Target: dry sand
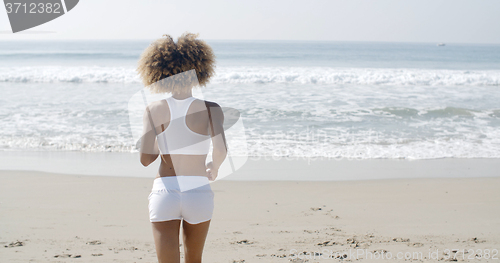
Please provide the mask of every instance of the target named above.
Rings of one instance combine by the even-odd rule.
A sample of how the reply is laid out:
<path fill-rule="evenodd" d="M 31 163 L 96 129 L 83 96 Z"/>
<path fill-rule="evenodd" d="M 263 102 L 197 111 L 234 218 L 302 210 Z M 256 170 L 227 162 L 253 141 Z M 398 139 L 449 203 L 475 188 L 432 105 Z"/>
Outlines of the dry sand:
<path fill-rule="evenodd" d="M 458 261 L 479 262 L 500 262 L 500 259 L 471 259 L 485 249 L 490 249 L 489 257 L 494 257 L 500 247 L 500 178 L 399 179 L 331 182 L 257 181 L 250 182 L 221 180 L 212 184 L 215 195 L 215 210 L 204 254 L 204 262 L 338 262 L 343 260 L 327 258 L 342 256 L 347 257 L 342 261 L 399 262 L 398 256 L 422 257 L 417 262 L 430 262 L 445 261 L 448 256 L 446 249 L 459 251 L 448 253 Z M 35 172 L 2 171 L 0 177 L 0 262 L 157 262 L 147 208 L 147 198 L 154 179 L 120 177 L 65 175 Z M 375 253 L 370 261 L 365 254 L 356 256 L 361 253 Z M 382 255 L 391 260 L 374 259 Z"/>

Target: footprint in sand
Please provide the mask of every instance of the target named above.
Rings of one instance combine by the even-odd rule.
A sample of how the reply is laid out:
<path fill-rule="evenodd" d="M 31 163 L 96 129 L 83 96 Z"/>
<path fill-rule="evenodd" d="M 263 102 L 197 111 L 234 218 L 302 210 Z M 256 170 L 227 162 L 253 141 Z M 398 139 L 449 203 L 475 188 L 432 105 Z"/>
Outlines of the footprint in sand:
<path fill-rule="evenodd" d="M 92 245 L 99 245 L 102 243 L 98 240 L 94 240 L 96 241 L 90 241 L 85 244 Z"/>
<path fill-rule="evenodd" d="M 55 255 L 54 258 L 81 258 L 81 255 L 64 254 L 63 254 L 59 254 L 61 255 Z"/>
<path fill-rule="evenodd" d="M 285 258 L 288 256 L 285 254 L 272 254 L 269 256 L 274 257 L 281 258 Z"/>
<path fill-rule="evenodd" d="M 20 241 L 15 241 L 17 242 L 11 242 L 10 244 L 3 246 L 7 248 L 8 247 L 17 247 L 24 246 L 24 243 Z"/>
<path fill-rule="evenodd" d="M 282 230 L 278 231 L 271 231 L 271 233 L 275 233 L 279 234 L 286 233 L 292 233 L 290 231 Z"/>
<path fill-rule="evenodd" d="M 336 244 L 334 241 L 325 241 L 320 243 L 316 244 L 319 246 L 332 246 Z"/>
<path fill-rule="evenodd" d="M 230 243 L 233 244 L 251 244 L 255 243 L 246 239 L 238 241 L 237 241 Z"/>
<path fill-rule="evenodd" d="M 425 245 L 422 243 L 420 243 L 416 242 L 418 243 L 409 243 L 408 246 L 413 247 L 421 247 Z"/>
<path fill-rule="evenodd" d="M 468 241 L 471 241 L 477 243 L 483 243 L 487 241 L 483 240 L 480 240 L 476 237 L 472 238 Z"/>

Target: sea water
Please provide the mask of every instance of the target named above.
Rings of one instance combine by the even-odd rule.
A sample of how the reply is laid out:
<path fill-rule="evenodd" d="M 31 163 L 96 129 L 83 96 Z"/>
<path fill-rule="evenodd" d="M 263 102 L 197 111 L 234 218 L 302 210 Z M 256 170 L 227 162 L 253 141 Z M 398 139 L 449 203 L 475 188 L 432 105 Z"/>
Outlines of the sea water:
<path fill-rule="evenodd" d="M 500 45 L 462 44 L 449 44 L 440 47 L 433 43 L 310 42 L 306 41 L 206 41 L 212 46 L 217 57 L 216 75 L 207 86 L 201 89 L 205 99 L 217 102 L 222 106 L 239 110 L 245 127 L 246 148 L 233 145 L 233 155 L 265 156 L 300 156 L 367 159 L 385 158 L 392 159 L 479 158 L 500 158 Z M 137 152 L 130 128 L 127 104 L 132 95 L 144 88 L 136 72 L 137 62 L 142 51 L 149 45 L 150 41 L 113 40 L 108 41 L 0 41 L 0 151 Z"/>

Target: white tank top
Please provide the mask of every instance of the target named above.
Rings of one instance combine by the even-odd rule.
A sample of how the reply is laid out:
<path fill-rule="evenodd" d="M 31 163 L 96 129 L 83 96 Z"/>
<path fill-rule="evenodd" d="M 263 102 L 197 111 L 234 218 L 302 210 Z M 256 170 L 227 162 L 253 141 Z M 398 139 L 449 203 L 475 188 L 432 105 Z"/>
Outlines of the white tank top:
<path fill-rule="evenodd" d="M 157 139 L 158 147 L 162 155 L 169 154 L 202 155 L 208 154 L 210 145 L 210 135 L 205 135 L 194 132 L 187 126 L 186 121 L 187 112 L 191 104 L 195 99 L 194 97 L 190 97 L 183 100 L 178 100 L 172 97 L 166 99 L 170 112 L 170 122 L 164 131 L 158 134 Z"/>

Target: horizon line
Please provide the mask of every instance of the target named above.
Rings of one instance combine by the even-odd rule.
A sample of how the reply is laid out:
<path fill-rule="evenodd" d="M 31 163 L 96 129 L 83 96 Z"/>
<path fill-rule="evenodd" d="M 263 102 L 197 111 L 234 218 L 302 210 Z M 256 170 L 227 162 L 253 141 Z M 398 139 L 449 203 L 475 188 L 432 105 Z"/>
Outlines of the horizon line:
<path fill-rule="evenodd" d="M 500 42 L 458 42 L 436 41 L 433 42 L 429 41 L 405 41 L 383 40 L 321 40 L 287 39 L 212 39 L 208 38 L 204 39 L 199 38 L 202 40 L 212 42 L 279 42 L 328 42 L 335 43 L 333 42 L 356 43 L 390 43 L 413 44 L 437 44 L 441 43 L 448 44 L 467 44 L 490 45 L 500 45 Z M 83 38 L 49 39 L 15 39 L 9 38 L 10 39 L 0 38 L 0 40 L 7 41 L 152 41 L 161 37 L 155 38 L 139 38 L 135 39 L 131 38 Z M 35 34 L 39 35 L 39 33 L 35 33 Z"/>

